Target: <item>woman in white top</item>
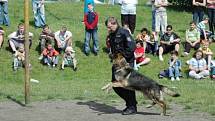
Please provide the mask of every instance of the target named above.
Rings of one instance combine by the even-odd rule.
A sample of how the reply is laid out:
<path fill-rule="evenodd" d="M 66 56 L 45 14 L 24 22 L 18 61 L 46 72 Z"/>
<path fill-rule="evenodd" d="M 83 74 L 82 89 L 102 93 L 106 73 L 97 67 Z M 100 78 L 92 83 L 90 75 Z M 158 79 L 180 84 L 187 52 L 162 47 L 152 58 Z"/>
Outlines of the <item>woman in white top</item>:
<path fill-rule="evenodd" d="M 121 5 L 121 18 L 122 26 L 127 25 L 128 25 L 130 30 L 131 30 L 131 34 L 134 34 L 134 32 L 136 24 L 136 5 L 138 4 L 138 0 L 119 0 L 119 4 Z"/>

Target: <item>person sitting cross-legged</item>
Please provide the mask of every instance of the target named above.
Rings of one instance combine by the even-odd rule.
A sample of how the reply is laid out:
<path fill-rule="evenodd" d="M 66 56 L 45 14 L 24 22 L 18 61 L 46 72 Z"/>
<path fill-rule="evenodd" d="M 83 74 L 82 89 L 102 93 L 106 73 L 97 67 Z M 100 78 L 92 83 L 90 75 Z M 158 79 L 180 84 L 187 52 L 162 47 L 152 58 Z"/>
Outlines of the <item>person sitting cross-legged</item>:
<path fill-rule="evenodd" d="M 66 26 L 62 26 L 61 30 L 58 31 L 53 34 L 55 34 L 55 38 L 57 46 L 57 50 L 61 53 L 63 50 L 64 52 L 67 46 L 72 46 L 72 33 L 69 31 L 68 31 Z"/>
<path fill-rule="evenodd" d="M 174 33 L 171 25 L 168 25 L 166 29 L 166 33 L 162 35 L 161 39 L 160 39 L 159 54 L 159 60 L 161 61 L 165 60 L 163 58 L 163 53 L 167 53 L 172 51 L 173 50 L 177 51 L 178 53 L 179 49 L 180 37 L 175 33 Z"/>
<path fill-rule="evenodd" d="M 145 53 L 143 45 L 143 42 L 141 41 L 137 41 L 136 44 L 136 48 L 134 53 L 135 57 L 134 68 L 135 70 L 139 70 L 137 69 L 142 65 L 148 64 L 150 62 L 150 58 L 145 57 Z"/>
<path fill-rule="evenodd" d="M 192 78 L 197 79 L 201 79 L 206 77 L 209 76 L 209 70 L 207 69 L 207 65 L 206 61 L 203 57 L 203 52 L 201 50 L 197 50 L 194 54 L 192 59 L 189 60 L 189 76 Z"/>
<path fill-rule="evenodd" d="M 190 49 L 193 48 L 196 50 L 200 48 L 200 32 L 197 30 L 195 22 L 190 22 L 190 28 L 186 30 L 186 39 L 185 37 L 186 41 L 185 44 L 185 48 L 183 56 L 188 56 L 190 52 Z"/>
<path fill-rule="evenodd" d="M 18 30 L 8 35 L 9 41 L 9 45 L 13 52 L 14 53 L 18 50 L 16 49 L 22 46 L 24 46 L 24 41 L 25 43 L 24 38 L 24 32 L 25 30 L 23 22 L 22 24 L 21 22 L 18 26 Z M 30 41 L 29 47 L 31 47 L 33 34 L 30 32 L 29 33 L 29 43 Z"/>

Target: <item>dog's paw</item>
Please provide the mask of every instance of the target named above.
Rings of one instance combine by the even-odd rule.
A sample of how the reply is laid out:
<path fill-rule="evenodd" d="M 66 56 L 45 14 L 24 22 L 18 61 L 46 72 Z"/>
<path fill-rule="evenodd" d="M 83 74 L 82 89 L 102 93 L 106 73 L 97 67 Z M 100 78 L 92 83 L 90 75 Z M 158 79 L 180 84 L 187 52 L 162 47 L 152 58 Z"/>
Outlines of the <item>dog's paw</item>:
<path fill-rule="evenodd" d="M 109 87 L 110 89 L 111 83 L 108 83 L 108 84 L 102 87 L 101 89 L 103 90 L 107 90 Z"/>
<path fill-rule="evenodd" d="M 111 83 L 110 83 L 106 85 L 101 88 L 102 90 L 107 92 L 108 94 L 112 88 L 112 87 Z"/>

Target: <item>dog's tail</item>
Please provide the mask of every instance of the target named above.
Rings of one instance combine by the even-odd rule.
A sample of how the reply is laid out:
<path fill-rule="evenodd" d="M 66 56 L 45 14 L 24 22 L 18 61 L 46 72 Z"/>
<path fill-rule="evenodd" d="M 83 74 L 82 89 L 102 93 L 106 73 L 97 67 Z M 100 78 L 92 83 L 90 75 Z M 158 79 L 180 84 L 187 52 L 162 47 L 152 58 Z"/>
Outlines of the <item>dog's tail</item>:
<path fill-rule="evenodd" d="M 180 94 L 175 92 L 164 86 L 161 86 L 161 90 L 165 93 L 173 97 L 179 97 L 180 95 Z"/>

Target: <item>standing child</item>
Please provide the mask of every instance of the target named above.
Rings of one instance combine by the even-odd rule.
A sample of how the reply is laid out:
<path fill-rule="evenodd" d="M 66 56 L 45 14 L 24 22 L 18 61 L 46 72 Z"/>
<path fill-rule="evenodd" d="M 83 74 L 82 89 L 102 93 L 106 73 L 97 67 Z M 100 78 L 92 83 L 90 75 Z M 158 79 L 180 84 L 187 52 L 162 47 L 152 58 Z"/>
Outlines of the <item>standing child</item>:
<path fill-rule="evenodd" d="M 135 57 L 134 69 L 137 70 L 138 70 L 138 68 L 142 65 L 148 64 L 150 62 L 150 58 L 145 57 L 145 53 L 143 45 L 143 42 L 141 41 L 137 41 L 136 44 L 136 48 L 134 53 Z"/>
<path fill-rule="evenodd" d="M 95 56 L 97 56 L 99 50 L 97 30 L 99 28 L 97 27 L 98 21 L 98 15 L 97 13 L 93 11 L 93 6 L 90 2 L 88 5 L 88 10 L 90 10 L 86 13 L 85 13 L 84 17 L 85 31 L 85 35 L 84 50 L 86 56 L 88 56 L 90 52 L 90 40 L 92 36 L 93 42 L 93 51 Z"/>
<path fill-rule="evenodd" d="M 170 53 L 171 55 L 170 59 L 168 63 L 169 63 L 169 69 L 168 67 L 169 72 L 169 76 L 171 79 L 171 81 L 175 81 L 173 80 L 177 79 L 175 80 L 180 81 L 180 77 L 179 79 L 180 75 L 181 65 L 181 62 L 178 58 L 178 52 L 177 51 L 173 51 Z"/>
<path fill-rule="evenodd" d="M 20 46 L 16 52 L 15 52 L 14 57 L 13 68 L 15 72 L 19 67 L 20 67 L 24 66 L 25 56 L 24 46 Z"/>
<path fill-rule="evenodd" d="M 64 70 L 64 66 L 72 66 L 74 71 L 77 71 L 77 61 L 75 57 L 75 52 L 71 46 L 68 46 L 65 51 L 63 58 L 63 60 L 62 64 L 61 69 Z"/>
<path fill-rule="evenodd" d="M 51 64 L 54 68 L 58 63 L 58 57 L 59 53 L 53 48 L 51 44 L 48 44 L 46 48 L 45 48 L 42 53 L 43 55 L 45 65 L 46 63 L 50 68 Z"/>

